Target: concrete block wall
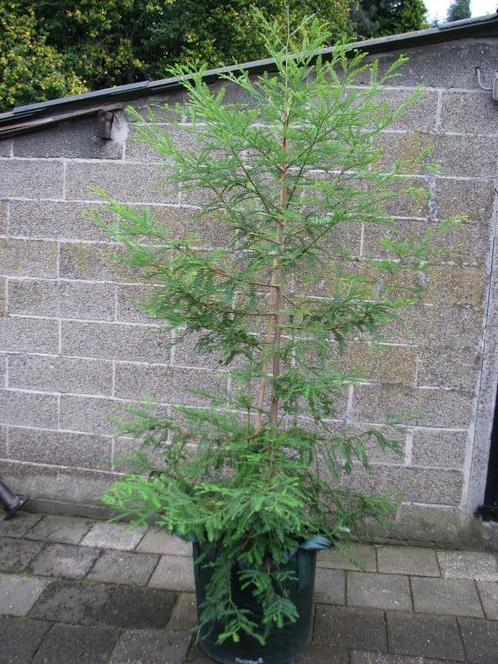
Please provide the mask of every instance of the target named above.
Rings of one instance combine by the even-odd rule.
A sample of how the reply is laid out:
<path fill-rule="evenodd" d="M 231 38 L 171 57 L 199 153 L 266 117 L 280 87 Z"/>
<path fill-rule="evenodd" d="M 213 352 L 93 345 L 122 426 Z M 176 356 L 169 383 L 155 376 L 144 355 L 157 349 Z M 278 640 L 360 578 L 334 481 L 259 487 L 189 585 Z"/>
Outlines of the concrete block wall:
<path fill-rule="evenodd" d="M 175 194 L 161 175 L 153 153 L 133 141 L 133 124 L 123 111 L 116 119 L 111 142 L 96 138 L 95 117 L 73 120 L 0 143 L 0 475 L 43 501 L 77 503 L 79 512 L 92 505 L 120 468 L 120 453 L 131 446 L 128 440 L 114 440 L 108 419 L 142 394 L 152 394 L 168 408 L 175 403 L 204 403 L 181 390 L 189 387 L 227 387 L 226 373 L 216 370 L 186 344 L 168 348 L 169 333 L 132 306 L 144 290 L 137 275 L 118 266 L 108 257 L 121 251 L 87 217 L 99 203 L 89 188 L 95 184 L 134 206 L 148 205 L 179 237 L 195 230 L 209 247 L 223 244 L 224 231 L 208 221 L 200 228 L 193 218 L 197 197 Z M 383 353 L 375 359 L 361 343 L 352 349 L 351 358 L 371 368 L 371 382 L 351 388 L 340 415 L 351 423 L 382 425 L 386 413 L 424 410 L 402 439 L 404 453 L 401 459 L 375 454 L 372 476 L 354 475 L 351 483 L 382 490 L 394 483 L 405 495 L 393 532 L 403 538 L 459 542 L 469 531 L 470 516 L 484 494 L 483 468 L 489 449 L 489 422 L 496 383 L 488 379 L 486 392 L 482 393 L 483 368 L 490 376 L 498 367 L 487 353 L 486 321 L 497 293 L 490 292 L 496 219 L 493 211 L 498 150 L 498 107 L 489 94 L 478 89 L 472 72 L 476 63 L 494 65 L 498 44 L 496 40 L 461 41 L 412 50 L 410 63 L 385 95 L 395 105 L 419 84 L 428 86 L 424 102 L 383 136 L 386 164 L 429 142 L 434 148 L 430 159 L 441 163 L 440 176 L 410 174 L 410 180 L 429 191 L 428 203 L 415 204 L 400 198 L 389 205 L 399 227 L 411 233 L 456 212 L 468 214 L 470 223 L 452 233 L 451 248 L 431 269 L 423 303 L 407 311 L 404 325 L 391 325 L 386 332 Z M 383 256 L 376 229 L 362 228 L 349 242 L 360 267 L 362 258 Z M 169 124 L 172 116 L 165 111 L 158 117 L 164 130 L 175 134 L 180 145 L 185 144 L 186 136 Z M 140 111 L 162 99 L 152 98 L 133 102 Z M 381 61 L 389 64 L 395 54 L 385 54 Z"/>

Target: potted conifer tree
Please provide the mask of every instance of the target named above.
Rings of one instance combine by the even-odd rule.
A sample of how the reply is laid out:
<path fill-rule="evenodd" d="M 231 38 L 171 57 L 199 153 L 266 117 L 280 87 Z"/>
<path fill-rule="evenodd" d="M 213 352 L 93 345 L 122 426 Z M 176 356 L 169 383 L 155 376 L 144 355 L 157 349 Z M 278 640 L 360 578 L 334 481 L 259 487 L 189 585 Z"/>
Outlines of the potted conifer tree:
<path fill-rule="evenodd" d="M 199 224 L 209 218 L 226 241 L 222 247 L 206 247 L 198 236 L 176 239 L 150 211 L 140 212 L 102 194 L 113 218 L 100 221 L 126 249 L 124 261 L 155 286 L 144 308 L 176 331 L 176 343 L 191 335 L 197 352 L 216 356 L 230 389 L 203 391 L 201 406 L 178 406 L 165 418 L 146 405 L 130 410 L 134 416 L 119 429 L 144 441 L 136 457 L 137 469 L 113 484 L 104 501 L 138 524 L 150 523 L 193 542 L 199 616 L 199 645 L 217 661 L 287 664 L 303 654 L 309 635 L 316 550 L 356 537 L 365 523 L 385 520 L 394 507 L 388 497 L 355 491 L 351 478 L 357 465 L 368 469 L 367 449 L 372 443 L 395 450 L 397 444 L 380 428 L 355 427 L 344 419 L 340 406 L 350 386 L 366 378 L 343 365 L 344 350 L 352 338 L 375 339 L 383 326 L 419 297 L 419 276 L 427 264 L 427 249 L 438 230 L 398 239 L 392 218 L 385 210 L 402 196 L 415 200 L 426 192 L 413 186 L 404 163 L 384 164 L 380 133 L 404 115 L 415 97 L 392 108 L 381 95 L 403 61 L 402 57 L 380 75 L 378 65 L 339 42 L 324 59 L 315 55 L 327 41 L 327 29 L 316 19 L 307 19 L 295 31 L 267 24 L 266 44 L 276 72 L 253 79 L 241 70 L 224 74 L 227 84 L 242 90 L 246 103 L 226 103 L 223 87 L 214 92 L 205 82 L 204 71 L 176 71 L 188 92 L 180 130 L 191 133 L 194 147 L 184 149 L 152 118 L 136 117 L 138 138 L 164 159 L 167 187 L 196 194 Z M 374 261 L 353 254 L 348 247 L 348 237 L 366 227 L 378 227 L 385 257 Z"/>

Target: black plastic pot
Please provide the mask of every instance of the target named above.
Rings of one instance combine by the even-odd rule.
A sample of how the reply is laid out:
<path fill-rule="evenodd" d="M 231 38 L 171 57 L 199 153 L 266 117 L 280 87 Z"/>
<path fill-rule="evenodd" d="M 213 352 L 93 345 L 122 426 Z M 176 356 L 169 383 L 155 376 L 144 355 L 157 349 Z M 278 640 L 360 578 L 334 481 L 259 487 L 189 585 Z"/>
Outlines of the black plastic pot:
<path fill-rule="evenodd" d="M 297 580 L 289 584 L 290 599 L 294 602 L 299 613 L 297 622 L 272 630 L 264 647 L 258 641 L 246 635 L 241 635 L 238 644 L 229 639 L 222 644 L 217 644 L 217 635 L 223 631 L 222 626 L 215 626 L 211 633 L 201 633 L 199 643 L 202 650 L 215 661 L 224 664 L 291 664 L 303 655 L 309 642 L 313 612 L 313 594 L 315 573 L 316 551 L 299 548 L 288 561 L 286 568 L 293 572 Z M 206 595 L 206 588 L 211 576 L 211 567 L 195 562 L 202 551 L 198 543 L 194 542 L 193 546 L 194 560 L 194 569 L 198 616 Z M 238 607 L 251 609 L 256 615 L 262 615 L 249 590 L 241 590 L 235 569 L 232 574 L 232 596 Z M 213 560 L 215 553 L 210 551 L 205 560 Z"/>

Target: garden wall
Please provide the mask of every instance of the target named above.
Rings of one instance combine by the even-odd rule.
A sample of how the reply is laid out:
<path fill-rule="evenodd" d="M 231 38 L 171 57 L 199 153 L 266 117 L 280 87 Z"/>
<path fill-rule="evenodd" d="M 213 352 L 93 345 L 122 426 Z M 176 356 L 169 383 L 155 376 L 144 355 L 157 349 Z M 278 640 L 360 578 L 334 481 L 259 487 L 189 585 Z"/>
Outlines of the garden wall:
<path fill-rule="evenodd" d="M 152 394 L 166 405 L 190 402 L 182 389 L 226 384 L 226 374 L 217 372 L 184 343 L 171 351 L 163 342 L 169 335 L 135 309 L 131 301 L 142 296 L 137 276 L 120 268 L 104 254 L 118 251 L 83 213 L 98 205 L 88 186 L 97 185 L 132 205 L 147 205 L 180 236 L 194 230 L 195 196 L 176 196 L 159 183 L 155 156 L 133 141 L 133 125 L 122 111 L 115 116 L 111 141 L 96 137 L 96 116 L 65 122 L 0 143 L 0 373 L 0 475 L 20 492 L 29 491 L 39 504 L 88 512 L 120 467 L 119 455 L 131 447 L 130 440 L 114 440 L 108 418 L 140 394 Z M 411 231 L 458 212 L 466 213 L 471 221 L 451 236 L 452 248 L 431 271 L 423 303 L 406 314 L 407 325 L 388 329 L 383 353 L 375 361 L 362 345 L 355 347 L 354 356 L 370 366 L 372 381 L 351 389 L 341 414 L 348 422 L 382 424 L 386 412 L 425 411 L 403 437 L 403 459 L 375 455 L 372 475 L 367 479 L 355 474 L 355 483 L 382 489 L 393 483 L 405 494 L 394 529 L 396 537 L 456 542 L 473 537 L 472 513 L 483 498 L 498 366 L 495 344 L 498 293 L 493 269 L 495 181 L 498 175 L 498 105 L 476 83 L 474 68 L 480 64 L 485 78 L 494 75 L 498 52 L 498 39 L 469 39 L 411 49 L 409 63 L 385 95 L 395 104 L 420 83 L 428 88 L 425 99 L 408 117 L 383 135 L 387 160 L 401 157 L 428 142 L 433 145 L 432 159 L 441 164 L 440 176 L 411 175 L 412 180 L 430 191 L 428 202 L 418 205 L 399 199 L 391 208 L 401 227 Z M 361 228 L 348 241 L 357 261 L 381 254 L 374 232 Z M 223 233 L 208 222 L 198 232 L 208 247 L 223 243 Z M 165 131 L 176 133 L 180 145 L 186 136 L 168 124 L 169 114 L 159 115 Z M 162 102 L 156 97 L 133 102 L 137 109 Z M 382 54 L 381 62 L 389 63 L 396 54 Z M 168 101 L 182 100 L 180 93 L 172 93 Z M 236 93 L 230 88 L 226 98 L 232 100 Z"/>

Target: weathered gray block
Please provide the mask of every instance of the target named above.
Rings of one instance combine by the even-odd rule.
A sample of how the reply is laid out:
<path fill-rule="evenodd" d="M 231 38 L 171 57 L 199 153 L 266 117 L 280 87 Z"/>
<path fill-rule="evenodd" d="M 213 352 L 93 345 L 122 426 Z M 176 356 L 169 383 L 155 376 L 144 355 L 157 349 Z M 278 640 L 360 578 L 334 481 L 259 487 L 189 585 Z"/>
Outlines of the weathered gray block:
<path fill-rule="evenodd" d="M 454 390 L 426 389 L 421 388 L 413 389 L 403 386 L 379 386 L 363 385 L 354 387 L 354 397 L 353 406 L 355 419 L 361 421 L 382 423 L 387 414 L 399 414 L 405 424 L 411 424 L 452 428 L 464 428 L 470 423 L 472 415 L 472 403 L 467 394 Z M 416 410 L 424 413 L 417 416 L 412 415 Z"/>
<path fill-rule="evenodd" d="M 77 279 L 95 281 L 128 281 L 135 282 L 139 281 L 138 272 L 118 264 L 114 259 L 124 253 L 121 248 L 111 244 L 101 244 L 61 243 L 60 250 L 60 276 L 69 279 Z"/>
<path fill-rule="evenodd" d="M 422 98 L 414 105 L 407 109 L 403 116 L 390 125 L 391 129 L 401 130 L 424 131 L 430 131 L 435 129 L 436 121 L 437 91 L 425 90 Z M 408 100 L 412 95 L 414 91 L 402 89 L 391 88 L 382 91 L 373 101 L 388 102 L 389 106 L 392 111 L 397 111 L 400 105 Z"/>
<path fill-rule="evenodd" d="M 361 569 L 363 571 L 376 572 L 376 554 L 375 547 L 371 545 L 352 545 L 342 552 L 340 549 L 332 548 L 318 552 L 317 563 L 317 567 L 326 567 L 334 569 L 355 570 Z"/>
<path fill-rule="evenodd" d="M 112 387 L 112 362 L 59 357 L 44 357 L 29 355 L 10 355 L 9 360 L 9 387 L 14 387 L 41 390 L 89 394 L 110 394 Z"/>
<path fill-rule="evenodd" d="M 91 216 L 94 211 L 101 209 L 100 204 L 90 203 L 73 203 L 61 201 L 19 201 L 15 200 L 10 202 L 10 218 L 9 222 L 10 234 L 15 237 L 42 238 L 51 238 L 59 240 L 86 240 L 91 241 L 108 240 L 108 237 L 103 230 L 92 221 Z"/>
<path fill-rule="evenodd" d="M 4 351 L 23 352 L 58 353 L 58 342 L 59 338 L 57 321 L 31 318 L 0 317 L 0 348 Z"/>
<path fill-rule="evenodd" d="M 459 507 L 454 507 L 414 504 L 402 504 L 397 513 L 392 532 L 393 537 L 408 541 L 439 542 L 461 546 L 462 542 L 462 531 L 463 521 Z"/>
<path fill-rule="evenodd" d="M 57 515 L 47 515 L 32 529 L 29 534 L 30 539 L 50 541 L 61 543 L 77 544 L 88 531 L 92 525 L 92 521 L 78 517 Z"/>
<path fill-rule="evenodd" d="M 13 391 L 4 390 L 0 390 L 0 417 L 3 424 L 31 426 L 53 428 L 57 428 L 57 397 L 52 395 Z"/>
<path fill-rule="evenodd" d="M 441 569 L 442 576 L 446 578 L 467 579 L 475 579 L 483 581 L 498 582 L 498 565 L 495 553 L 477 552 L 438 551 L 437 555 Z"/>
<path fill-rule="evenodd" d="M 17 513 L 16 518 L 7 521 L 3 520 L 0 520 L 0 535 L 11 538 L 23 538 L 29 530 L 37 523 L 41 520 L 42 516 L 41 514 L 35 514 L 21 511 Z"/>
<path fill-rule="evenodd" d="M 417 547 L 383 546 L 377 548 L 377 555 L 379 572 L 390 574 L 406 574 L 426 576 L 434 576 L 439 577 L 440 573 L 435 551 L 427 548 Z"/>
<path fill-rule="evenodd" d="M 220 220 L 204 215 L 200 216 L 200 210 L 192 207 L 178 206 L 159 206 L 154 208 L 153 213 L 155 219 L 163 226 L 167 228 L 172 237 L 180 240 L 185 238 L 194 236 L 199 238 L 200 245 L 208 247 L 216 247 L 225 245 L 230 237 L 232 232 L 228 224 Z M 187 191 L 182 194 L 184 202 L 188 203 L 189 195 Z"/>
<path fill-rule="evenodd" d="M 94 323 L 71 321 L 64 321 L 62 325 L 62 350 L 64 354 L 100 358 L 154 362 L 168 365 L 170 356 L 169 339 L 169 333 L 154 327 L 120 324 Z"/>
<path fill-rule="evenodd" d="M 416 366 L 416 351 L 412 348 L 382 344 L 374 344 L 370 347 L 367 343 L 353 342 L 342 352 L 332 353 L 332 357 L 336 359 L 339 370 L 346 372 L 351 371 L 360 373 L 373 382 L 388 383 L 401 383 L 413 385 L 415 380 Z"/>
<path fill-rule="evenodd" d="M 498 584 L 485 581 L 479 581 L 476 583 L 486 618 L 493 620 L 498 620 Z"/>
<path fill-rule="evenodd" d="M 18 573 L 23 571 L 34 557 L 39 554 L 44 545 L 38 542 L 24 541 L 18 538 L 11 538 L 3 537 L 0 540 L 0 572 Z"/>
<path fill-rule="evenodd" d="M 496 105 L 489 93 L 483 91 L 473 92 L 466 92 L 447 90 L 443 93 L 442 99 L 441 120 L 441 129 L 445 132 L 459 132 L 485 135 L 498 134 L 498 119 L 496 111 Z"/>
<path fill-rule="evenodd" d="M 425 613 L 482 617 L 483 614 L 474 582 L 467 579 L 447 579 L 412 577 L 411 582 L 415 611 Z"/>
<path fill-rule="evenodd" d="M 83 468 L 94 468 L 102 470 L 109 470 L 111 463 L 111 442 L 109 438 L 76 433 L 52 431 L 25 428 L 26 422 L 22 428 L 9 427 L 9 458 L 44 464 L 53 464 Z M 33 491 L 38 497 L 42 497 L 41 487 L 36 488 L 33 484 Z M 41 423 L 35 421 L 32 425 L 38 427 Z M 87 484 L 91 494 L 91 484 Z M 74 489 L 78 492 L 76 485 Z"/>
<path fill-rule="evenodd" d="M 123 633 L 113 653 L 110 664 L 134 664 L 140 661 L 145 661 L 149 664 L 163 664 L 167 662 L 171 664 L 181 664 L 188 650 L 191 639 L 191 635 L 187 633 L 152 630 L 128 630 Z"/>
<path fill-rule="evenodd" d="M 18 664 L 26 664 L 31 661 L 44 635 L 51 626 L 49 623 L 41 621 L 10 617 L 2 617 L 0 620 L 0 632 L 2 636 L 2 655 L 6 662 Z"/>
<path fill-rule="evenodd" d="M 119 637 L 119 631 L 110 628 L 94 625 L 90 627 L 77 625 L 66 625 L 58 624 L 53 626 L 41 645 L 34 659 L 32 664 L 46 664 L 50 662 L 77 662 L 81 664 L 94 664 L 107 662 Z"/>
<path fill-rule="evenodd" d="M 435 199 L 438 219 L 442 219 L 459 214 L 467 215 L 470 221 L 489 223 L 492 213 L 494 197 L 494 188 L 492 182 L 475 180 L 464 180 L 440 178 L 436 178 Z"/>
<path fill-rule="evenodd" d="M 1 426 L 0 427 L 0 458 L 6 458 L 7 456 L 7 427 Z"/>
<path fill-rule="evenodd" d="M 498 623 L 494 622 L 459 618 L 459 622 L 461 630 L 468 661 L 474 664 L 494 664 L 498 650 Z"/>
<path fill-rule="evenodd" d="M 92 547 L 67 544 L 47 544 L 42 552 L 30 563 L 29 568 L 32 573 L 43 576 L 52 576 L 68 578 L 83 578 L 91 568 L 101 552 L 100 549 Z"/>
<path fill-rule="evenodd" d="M 203 354 L 196 349 L 196 344 L 200 337 L 200 335 L 193 334 L 180 341 L 178 335 L 175 339 L 179 342 L 174 344 L 171 364 L 179 366 L 219 369 L 222 370 L 223 368 L 220 364 L 221 355 L 215 352 L 207 354 Z"/>
<path fill-rule="evenodd" d="M 369 607 L 385 609 L 412 610 L 409 582 L 406 576 L 390 574 L 377 574 L 349 571 L 347 575 L 347 602 L 349 606 Z"/>
<path fill-rule="evenodd" d="M 461 306 L 469 306 L 480 307 L 485 294 L 486 280 L 486 271 L 484 265 L 478 268 L 472 267 L 445 266 L 430 266 L 427 275 L 427 286 L 422 300 L 427 304 L 442 305 L 447 306 L 457 304 Z"/>
<path fill-rule="evenodd" d="M 413 432 L 412 464 L 419 466 L 430 466 L 442 468 L 461 468 L 464 462 L 467 439 L 467 432 L 456 432 L 439 431 L 436 429 L 417 429 Z"/>
<path fill-rule="evenodd" d="M 191 593 L 181 593 L 178 598 L 167 626 L 167 630 L 177 630 L 190 632 L 197 625 L 197 606 L 195 594 Z"/>
<path fill-rule="evenodd" d="M 30 610 L 47 585 L 47 580 L 12 574 L 0 574 L 0 614 L 19 616 L 27 615 Z"/>
<path fill-rule="evenodd" d="M 183 556 L 192 557 L 192 544 L 183 540 L 178 537 L 170 535 L 161 530 L 154 528 L 150 528 L 141 541 L 136 550 L 143 553 L 166 554 L 176 556 Z"/>
<path fill-rule="evenodd" d="M 136 161 L 148 163 L 155 162 L 164 163 L 168 161 L 167 158 L 163 157 L 155 151 L 149 146 L 141 143 L 137 137 L 136 132 L 137 123 L 130 124 L 130 134 L 127 141 L 125 159 L 128 161 Z M 195 140 L 193 134 L 189 131 L 187 127 L 183 128 L 174 125 L 149 123 L 148 121 L 147 125 L 154 128 L 159 134 L 163 133 L 173 139 L 175 146 L 183 151 L 190 151 L 200 147 L 200 143 Z"/>
<path fill-rule="evenodd" d="M 465 657 L 463 648 L 455 618 L 431 616 L 420 616 L 398 612 L 387 612 L 387 620 L 390 648 L 390 652 L 400 655 L 410 655 L 449 660 L 463 661 Z"/>
<path fill-rule="evenodd" d="M 30 276 L 53 277 L 57 276 L 57 243 L 32 240 L 6 239 L 0 239 L 0 271 L 7 276 Z"/>
<path fill-rule="evenodd" d="M 6 296 L 7 290 L 7 280 L 4 278 L 0 278 L 0 317 L 6 316 L 7 312 Z"/>
<path fill-rule="evenodd" d="M 135 398 L 145 394 L 150 395 L 164 403 L 178 403 L 195 405 L 206 404 L 207 400 L 204 396 L 191 393 L 191 391 L 202 390 L 207 390 L 214 396 L 223 394 L 226 389 L 226 378 L 219 374 L 204 370 L 196 369 L 184 369 L 176 367 L 163 367 L 123 364 L 116 365 L 116 396 L 123 398 Z"/>
<path fill-rule="evenodd" d="M 61 623 L 69 623 L 90 624 L 98 622 L 98 614 L 108 600 L 112 592 L 112 586 L 101 584 L 83 583 L 76 580 L 53 580 L 40 597 L 31 611 L 30 615 L 39 619 L 48 620 Z"/>
<path fill-rule="evenodd" d="M 455 351 L 445 348 L 443 353 L 435 353 L 429 348 L 419 350 L 419 360 L 417 376 L 417 382 L 419 386 L 446 387 L 473 392 L 477 390 L 477 384 L 482 358 L 480 354 L 472 348 Z"/>
<path fill-rule="evenodd" d="M 114 298 L 115 285 L 100 283 L 90 283 L 71 281 L 51 281 L 35 280 L 24 281 L 9 280 L 9 309 L 11 313 L 17 314 L 80 319 L 113 320 L 115 307 Z"/>
<path fill-rule="evenodd" d="M 60 413 L 60 427 L 63 429 L 99 434 L 112 434 L 116 432 L 117 424 L 108 420 L 111 418 L 126 419 L 130 417 L 127 413 L 125 409 L 131 405 L 116 400 L 93 397 L 64 396 L 61 398 Z"/>
<path fill-rule="evenodd" d="M 12 143 L 13 143 L 12 139 L 5 139 L 0 141 L 0 156 L 4 157 L 8 157 L 12 156 Z"/>
<path fill-rule="evenodd" d="M 163 630 L 168 623 L 177 597 L 175 593 L 136 586 L 117 586 L 114 590 L 109 601 L 102 610 L 99 617 L 99 623 L 111 625 L 122 628 L 141 629 L 150 629 Z"/>
<path fill-rule="evenodd" d="M 379 651 L 387 652 L 387 644 L 384 612 L 378 610 L 343 607 L 321 606 L 315 616 L 315 624 L 313 641 L 317 644 L 327 646 L 331 652 L 350 650 Z"/>
<path fill-rule="evenodd" d="M 102 522 L 98 522 L 92 528 L 82 541 L 82 544 L 88 546 L 114 549 L 119 550 L 133 550 L 141 540 L 146 530 L 147 529 L 141 527 L 132 529 L 128 526 L 123 524 Z"/>
<path fill-rule="evenodd" d="M 157 324 L 162 322 L 158 319 L 147 315 L 143 309 L 143 305 L 147 304 L 155 288 L 148 285 L 123 285 L 121 284 L 117 286 L 117 295 L 116 318 L 118 321 L 134 323 L 151 324 Z"/>
<path fill-rule="evenodd" d="M 432 161 L 440 164 L 442 175 L 489 178 L 497 177 L 496 156 L 498 145 L 498 138 L 492 137 L 469 135 L 464 139 L 460 136 L 439 134 L 434 143 L 434 149 L 431 155 Z"/>
<path fill-rule="evenodd" d="M 167 180 L 167 173 L 165 169 L 146 164 L 114 163 L 101 164 L 97 163 L 69 162 L 67 167 L 66 186 L 66 196 L 68 200 L 98 200 L 98 196 L 91 192 L 91 187 L 100 187 L 109 195 L 128 202 L 151 203 L 176 203 L 178 199 L 171 185 Z"/>
<path fill-rule="evenodd" d="M 383 153 L 378 165 L 376 165 L 376 169 L 383 171 L 391 172 L 395 167 L 396 162 L 401 161 L 401 172 L 405 174 L 427 174 L 427 164 L 434 160 L 432 154 L 435 148 L 436 139 L 435 135 L 428 132 L 419 131 L 397 132 L 392 132 L 389 130 L 380 133 L 376 139 L 376 145 L 382 149 Z M 420 161 L 419 154 L 423 151 L 428 149 L 432 151 Z"/>
<path fill-rule="evenodd" d="M 19 160 L 11 159 L 0 161 L 0 198 L 61 198 L 63 190 L 63 162 L 34 160 Z"/>
<path fill-rule="evenodd" d="M 106 582 L 107 583 L 117 583 L 123 585 L 146 585 L 159 559 L 158 555 L 136 553 L 121 551 L 114 551 L 104 551 L 87 576 L 89 580 Z"/>
<path fill-rule="evenodd" d="M 156 588 L 186 592 L 192 592 L 194 589 L 194 577 L 192 560 L 183 556 L 176 556 L 164 555 L 160 560 L 152 576 L 149 581 L 148 586 L 152 588 Z"/>
<path fill-rule="evenodd" d="M 319 604 L 326 604 L 345 605 L 345 572 L 341 570 L 336 570 L 320 567 L 316 569 L 315 580 L 314 601 Z"/>
<path fill-rule="evenodd" d="M 121 141 L 103 139 L 97 136 L 97 119 L 96 114 L 89 118 L 77 119 L 60 123 L 40 131 L 15 137 L 13 147 L 14 157 L 55 157 L 101 159 L 121 159 L 123 151 L 123 145 Z"/>
<path fill-rule="evenodd" d="M 7 368 L 6 370 L 7 364 L 7 356 L 0 356 L 0 387 L 7 387 L 6 382 Z M 0 440 L 2 440 L 3 434 L 0 434 Z M 2 446 L 0 442 L 0 450 Z"/>

